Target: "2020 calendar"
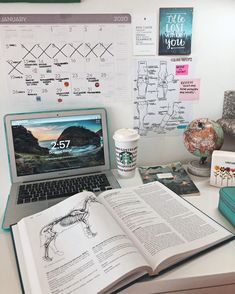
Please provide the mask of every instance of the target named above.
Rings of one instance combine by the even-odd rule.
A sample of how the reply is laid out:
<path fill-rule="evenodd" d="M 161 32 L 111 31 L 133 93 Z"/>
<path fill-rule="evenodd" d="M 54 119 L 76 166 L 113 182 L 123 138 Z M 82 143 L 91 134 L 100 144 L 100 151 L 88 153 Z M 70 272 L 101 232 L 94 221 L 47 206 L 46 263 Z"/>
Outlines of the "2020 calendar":
<path fill-rule="evenodd" d="M 125 71 L 130 59 L 130 45 L 131 31 L 130 27 L 131 19 L 130 14 L 50 14 L 25 14 L 23 15 L 0 15 L 0 31 L 2 43 L 1 48 L 6 77 L 10 96 L 18 103 L 56 103 L 85 101 L 96 99 L 121 100 L 126 99 L 130 90 L 130 81 Z"/>

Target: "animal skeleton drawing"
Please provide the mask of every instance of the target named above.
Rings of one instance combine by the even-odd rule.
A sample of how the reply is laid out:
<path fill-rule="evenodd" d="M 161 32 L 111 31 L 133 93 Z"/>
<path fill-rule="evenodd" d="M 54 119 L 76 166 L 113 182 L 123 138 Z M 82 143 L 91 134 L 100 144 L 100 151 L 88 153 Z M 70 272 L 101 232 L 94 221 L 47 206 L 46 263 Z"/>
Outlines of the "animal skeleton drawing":
<path fill-rule="evenodd" d="M 91 227 L 88 221 L 89 217 L 89 210 L 91 202 L 95 202 L 100 203 L 94 195 L 89 195 L 84 199 L 82 207 L 78 209 L 73 209 L 67 214 L 54 220 L 48 224 L 43 227 L 40 232 L 41 247 L 44 246 L 44 254 L 43 259 L 47 261 L 52 261 L 52 257 L 50 255 L 49 249 L 51 249 L 55 254 L 59 255 L 63 255 L 63 252 L 59 251 L 56 246 L 56 240 L 59 235 L 60 234 L 67 229 L 77 224 L 81 224 L 85 234 L 88 238 L 95 237 L 97 233 L 92 232 Z"/>

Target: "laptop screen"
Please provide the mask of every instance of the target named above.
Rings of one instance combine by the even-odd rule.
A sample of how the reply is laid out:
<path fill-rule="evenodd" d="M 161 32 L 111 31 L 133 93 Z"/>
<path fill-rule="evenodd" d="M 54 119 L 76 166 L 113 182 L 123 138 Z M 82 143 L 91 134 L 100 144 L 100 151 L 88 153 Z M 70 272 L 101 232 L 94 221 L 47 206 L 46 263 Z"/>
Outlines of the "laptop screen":
<path fill-rule="evenodd" d="M 101 114 L 97 113 L 93 114 L 86 114 L 66 116 L 60 116 L 19 119 L 15 120 L 11 120 L 12 137 L 16 168 L 16 173 L 18 177 L 63 171 L 68 170 L 101 166 L 105 164 L 103 140 L 102 119 Z"/>

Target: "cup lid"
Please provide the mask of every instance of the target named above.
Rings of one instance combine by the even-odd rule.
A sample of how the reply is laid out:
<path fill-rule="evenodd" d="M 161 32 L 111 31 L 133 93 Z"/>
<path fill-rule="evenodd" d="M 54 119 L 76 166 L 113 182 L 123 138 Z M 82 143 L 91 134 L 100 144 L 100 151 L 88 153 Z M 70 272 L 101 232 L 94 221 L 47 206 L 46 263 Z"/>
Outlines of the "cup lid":
<path fill-rule="evenodd" d="M 113 136 L 113 139 L 117 141 L 134 141 L 139 139 L 140 137 L 140 136 L 136 130 L 128 128 L 123 128 L 116 131 L 115 132 Z"/>

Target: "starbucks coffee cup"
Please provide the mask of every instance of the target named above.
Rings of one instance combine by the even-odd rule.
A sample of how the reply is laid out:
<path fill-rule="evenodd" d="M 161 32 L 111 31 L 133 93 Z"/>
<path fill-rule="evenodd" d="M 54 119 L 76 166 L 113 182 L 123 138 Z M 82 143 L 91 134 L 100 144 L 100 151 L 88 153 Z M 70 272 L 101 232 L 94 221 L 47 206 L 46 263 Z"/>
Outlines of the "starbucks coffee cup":
<path fill-rule="evenodd" d="M 136 165 L 137 159 L 137 155 L 138 141 L 140 136 L 136 130 L 132 129 L 123 128 L 116 131 L 113 136 L 115 143 L 116 159 L 118 172 L 120 176 L 125 177 L 130 177 L 134 176 L 135 172 Z"/>

